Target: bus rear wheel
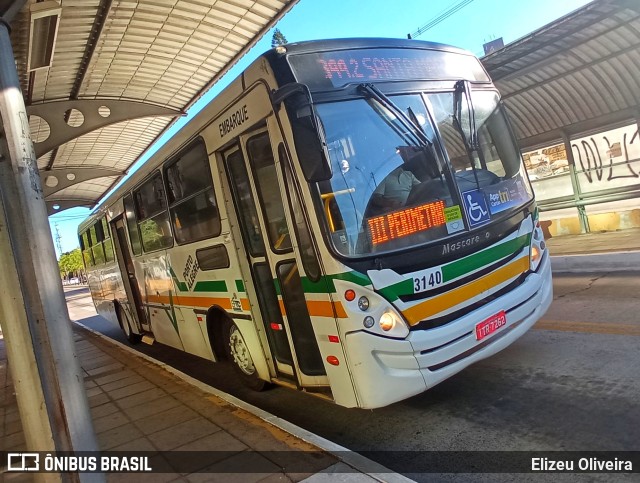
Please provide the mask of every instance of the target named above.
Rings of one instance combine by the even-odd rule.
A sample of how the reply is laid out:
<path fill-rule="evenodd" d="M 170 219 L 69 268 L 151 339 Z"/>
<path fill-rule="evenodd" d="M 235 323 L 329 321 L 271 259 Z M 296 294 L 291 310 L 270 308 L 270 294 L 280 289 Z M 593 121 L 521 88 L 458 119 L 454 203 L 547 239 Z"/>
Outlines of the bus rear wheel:
<path fill-rule="evenodd" d="M 268 384 L 259 378 L 254 364 L 248 348 L 242 335 L 236 324 L 231 321 L 227 320 L 224 327 L 225 343 L 225 348 L 228 359 L 244 384 L 250 388 L 257 391 L 262 391 Z"/>

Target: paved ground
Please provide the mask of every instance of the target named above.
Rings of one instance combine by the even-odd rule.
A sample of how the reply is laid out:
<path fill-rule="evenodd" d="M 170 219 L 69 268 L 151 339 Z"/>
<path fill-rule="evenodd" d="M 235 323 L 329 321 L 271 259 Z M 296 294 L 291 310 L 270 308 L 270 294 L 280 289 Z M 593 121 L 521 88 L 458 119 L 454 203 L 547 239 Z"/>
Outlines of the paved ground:
<path fill-rule="evenodd" d="M 608 232 L 592 233 L 577 235 L 568 235 L 550 238 L 546 240 L 552 256 L 596 254 L 605 254 L 613 252 L 617 252 L 640 251 L 640 228 Z"/>
<path fill-rule="evenodd" d="M 310 478 L 313 483 L 320 480 L 336 472 L 343 481 L 373 481 L 383 479 L 402 481 L 401 477 L 391 475 L 374 477 L 360 473 L 349 464 L 349 455 L 345 453 L 345 461 L 266 420 L 271 415 L 241 408 L 214 394 L 201 384 L 188 383 L 159 366 L 83 328 L 75 326 L 74 331 L 77 352 L 85 377 L 85 385 L 99 447 L 103 451 L 130 451 L 150 457 L 150 466 L 161 473 L 143 474 L 110 474 L 107 481 L 123 481 L 184 482 L 191 481 L 294 482 Z M 0 391 L 2 440 L 0 451 L 27 451 L 6 357 L 4 340 L 0 338 Z M 3 473 L 3 482 L 32 482 L 32 475 L 21 473 Z"/>
<path fill-rule="evenodd" d="M 101 450 L 148 450 L 165 473 L 143 476 L 152 481 L 227 481 L 231 478 L 240 481 L 298 481 L 309 477 L 313 480 L 333 478 L 363 480 L 381 479 L 386 480 L 401 479 L 399 475 L 371 472 L 369 476 L 354 471 L 348 461 L 340 461 L 340 447 L 333 453 L 312 442 L 314 435 L 304 439 L 290 434 L 301 429 L 291 426 L 291 432 L 270 423 L 278 419 L 268 414 L 246 410 L 202 386 L 190 384 L 150 362 L 102 340 L 89 332 L 76 328 L 74 333 L 78 352 L 85 375 L 85 383 Z M 622 253 L 626 268 L 639 266 L 634 259 L 640 254 L 640 229 L 619 232 L 551 238 L 548 242 L 554 260 L 569 259 L 572 263 L 580 257 L 580 266 L 611 262 L 613 253 Z M 0 424 L 1 434 L 0 451 L 26 449 L 4 351 L 4 342 L 0 337 Z M 177 461 L 161 451 L 196 451 L 207 449 L 211 453 L 184 468 L 184 458 Z M 205 467 L 215 468 L 236 461 L 243 465 L 234 475 L 194 473 Z M 4 481 L 31 481 L 30 477 L 17 474 L 3 474 Z M 77 318 L 89 317 L 92 307 L 79 307 Z M 109 475 L 109 481 L 135 481 L 126 475 Z M 79 293 L 70 298 L 85 296 Z M 436 390 L 430 397 L 439 396 Z M 253 472 L 242 472 L 250 467 Z"/>
<path fill-rule="evenodd" d="M 550 238 L 546 241 L 552 256 L 552 268 L 555 273 L 565 272 L 576 273 L 623 271 L 640 270 L 640 228 L 610 232 L 592 233 L 577 235 L 570 235 Z"/>

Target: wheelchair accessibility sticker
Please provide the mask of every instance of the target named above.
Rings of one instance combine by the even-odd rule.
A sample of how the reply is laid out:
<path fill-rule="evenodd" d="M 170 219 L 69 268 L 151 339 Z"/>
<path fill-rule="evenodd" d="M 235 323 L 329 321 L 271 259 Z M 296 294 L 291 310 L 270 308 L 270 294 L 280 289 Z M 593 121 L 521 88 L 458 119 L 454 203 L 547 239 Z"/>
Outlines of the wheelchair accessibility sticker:
<path fill-rule="evenodd" d="M 469 218 L 470 227 L 473 227 L 490 221 L 490 213 L 483 193 L 478 190 L 473 190 L 462 193 L 462 196 L 465 210 Z"/>

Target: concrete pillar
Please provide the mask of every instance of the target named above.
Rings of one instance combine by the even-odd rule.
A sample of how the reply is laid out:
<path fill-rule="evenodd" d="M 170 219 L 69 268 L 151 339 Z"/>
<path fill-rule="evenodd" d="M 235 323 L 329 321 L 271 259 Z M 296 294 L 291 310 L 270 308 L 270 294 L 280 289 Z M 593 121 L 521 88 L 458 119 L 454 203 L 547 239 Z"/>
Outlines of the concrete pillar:
<path fill-rule="evenodd" d="M 7 339 L 9 363 L 16 386 L 21 418 L 29 450 L 98 451 L 84 385 L 83 376 L 75 351 L 71 328 L 49 228 L 46 208 L 23 98 L 21 93 L 7 23 L 0 18 L 0 116 L 1 124 L 0 193 L 3 215 L 0 219 L 0 268 L 7 268 L 7 273 L 2 273 L 2 324 L 8 335 Z M 63 481 L 104 482 L 104 474 L 62 474 Z M 31 346 L 25 351 L 21 350 L 30 340 Z"/>

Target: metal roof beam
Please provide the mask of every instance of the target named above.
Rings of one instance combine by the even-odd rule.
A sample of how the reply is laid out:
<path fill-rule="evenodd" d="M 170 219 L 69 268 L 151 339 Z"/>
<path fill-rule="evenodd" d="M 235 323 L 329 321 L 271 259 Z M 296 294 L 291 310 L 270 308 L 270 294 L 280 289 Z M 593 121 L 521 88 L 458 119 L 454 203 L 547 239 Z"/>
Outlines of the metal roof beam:
<path fill-rule="evenodd" d="M 52 195 L 68 187 L 81 182 L 103 177 L 116 176 L 120 177 L 127 173 L 118 169 L 95 167 L 72 167 L 56 168 L 50 170 L 40 171 L 40 175 L 45 199 L 48 199 Z"/>
<path fill-rule="evenodd" d="M 567 78 L 578 72 L 585 70 L 589 70 L 596 65 L 600 64 L 619 57 L 625 54 L 637 51 L 640 47 L 640 43 L 636 43 L 624 49 L 622 49 L 602 57 L 597 58 L 590 62 L 586 63 L 564 72 L 550 77 L 507 94 L 502 96 L 503 100 L 518 96 L 524 93 L 563 78 Z"/>
<path fill-rule="evenodd" d="M 28 116 L 37 116 L 43 119 L 49 126 L 49 136 L 41 142 L 34 141 L 36 158 L 72 140 L 90 132 L 118 122 L 144 117 L 157 116 L 169 116 L 176 117 L 184 114 L 178 110 L 137 101 L 131 101 L 107 99 L 85 99 L 81 100 L 55 101 L 32 105 L 27 107 Z M 73 115 L 65 122 L 65 114 L 73 110 L 79 111 L 80 115 Z"/>
<path fill-rule="evenodd" d="M 97 200 L 93 199 L 79 198 L 75 199 L 45 200 L 48 212 L 48 216 L 50 216 L 70 208 L 79 207 L 85 207 L 90 208 L 95 205 Z"/>
<path fill-rule="evenodd" d="M 564 126 L 560 128 L 534 135 L 534 136 L 519 139 L 518 143 L 522 151 L 533 149 L 546 144 L 557 142 L 562 139 L 563 133 L 570 137 L 582 136 L 595 131 L 603 131 L 640 121 L 640 109 L 636 107 L 624 109 L 614 113 L 610 113 L 605 115 Z"/>

